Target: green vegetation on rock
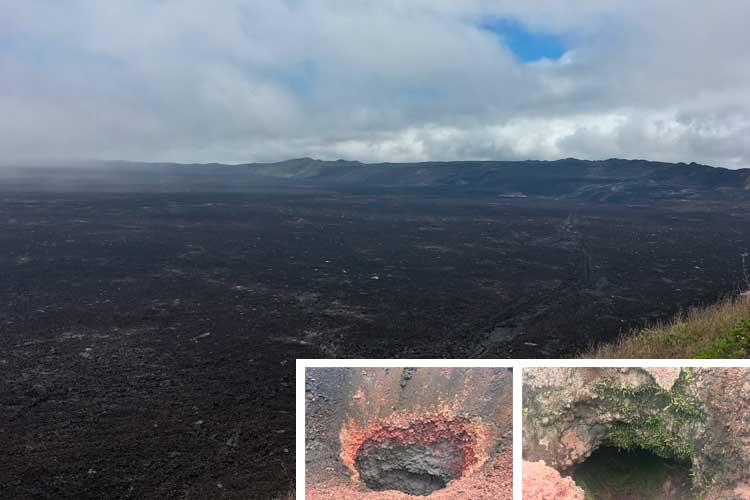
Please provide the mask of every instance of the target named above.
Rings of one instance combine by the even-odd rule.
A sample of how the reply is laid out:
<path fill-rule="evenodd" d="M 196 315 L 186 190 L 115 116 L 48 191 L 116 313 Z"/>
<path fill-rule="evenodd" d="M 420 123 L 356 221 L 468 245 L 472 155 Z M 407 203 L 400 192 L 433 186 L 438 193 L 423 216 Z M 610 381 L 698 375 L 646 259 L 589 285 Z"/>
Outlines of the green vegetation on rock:
<path fill-rule="evenodd" d="M 667 411 L 677 415 L 694 418 L 700 418 L 703 414 L 697 402 L 675 391 L 665 390 L 654 384 L 631 387 L 619 385 L 605 379 L 594 386 L 594 392 L 606 402 L 614 404 L 618 411 L 623 412 L 627 415 L 648 407 L 660 407 L 663 411 Z M 680 377 L 687 378 L 691 376 L 689 371 L 683 370 Z"/>
<path fill-rule="evenodd" d="M 693 450 L 680 434 L 680 430 L 686 425 L 700 421 L 704 415 L 697 402 L 677 392 L 664 390 L 656 385 L 644 385 L 632 387 L 618 385 L 608 381 L 603 381 L 594 386 L 594 391 L 605 403 L 613 414 L 622 415 L 621 419 L 613 423 L 608 434 L 608 439 L 613 446 L 625 450 L 645 449 L 663 458 L 682 460 L 691 460 Z M 682 377 L 690 377 L 689 373 L 683 372 Z"/>
<path fill-rule="evenodd" d="M 660 416 L 651 416 L 632 423 L 627 423 L 618 422 L 614 423 L 609 432 L 608 437 L 611 444 L 616 447 L 628 451 L 633 451 L 639 449 L 647 450 L 662 458 L 686 461 L 692 457 L 692 449 L 689 444 L 683 443 L 681 438 L 675 433 L 670 431 L 665 421 Z"/>

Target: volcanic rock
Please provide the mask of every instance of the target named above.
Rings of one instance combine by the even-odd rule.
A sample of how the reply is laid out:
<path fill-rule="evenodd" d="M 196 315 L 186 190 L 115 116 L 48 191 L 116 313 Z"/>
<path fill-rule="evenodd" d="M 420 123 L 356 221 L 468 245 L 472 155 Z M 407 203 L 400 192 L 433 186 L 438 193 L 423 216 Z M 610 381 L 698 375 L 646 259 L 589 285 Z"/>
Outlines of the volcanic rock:
<path fill-rule="evenodd" d="M 523 428 L 524 460 L 542 461 L 560 471 L 567 470 L 587 459 L 600 446 L 613 446 L 623 449 L 643 449 L 663 458 L 692 463 L 693 488 L 707 499 L 729 499 L 750 498 L 746 494 L 750 478 L 750 370 L 737 368 L 684 368 L 675 373 L 671 368 L 659 371 L 636 368 L 547 368 L 524 370 L 524 415 Z"/>

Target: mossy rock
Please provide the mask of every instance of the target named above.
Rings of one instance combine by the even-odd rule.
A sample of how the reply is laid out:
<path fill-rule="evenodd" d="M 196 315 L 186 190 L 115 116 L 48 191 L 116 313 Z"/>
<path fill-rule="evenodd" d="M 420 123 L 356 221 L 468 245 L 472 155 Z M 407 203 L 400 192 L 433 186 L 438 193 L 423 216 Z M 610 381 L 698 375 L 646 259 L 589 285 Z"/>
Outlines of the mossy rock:
<path fill-rule="evenodd" d="M 614 422 L 608 432 L 608 439 L 612 446 L 626 450 L 645 449 L 663 458 L 687 461 L 693 457 L 693 449 L 683 436 L 685 427 L 701 421 L 705 417 L 697 401 L 673 390 L 665 390 L 655 385 L 645 385 L 634 387 L 621 386 L 604 380 L 595 386 L 594 391 L 610 407 L 612 412 L 624 416 L 621 420 Z M 681 378 L 690 377 L 690 373 L 682 372 Z"/>

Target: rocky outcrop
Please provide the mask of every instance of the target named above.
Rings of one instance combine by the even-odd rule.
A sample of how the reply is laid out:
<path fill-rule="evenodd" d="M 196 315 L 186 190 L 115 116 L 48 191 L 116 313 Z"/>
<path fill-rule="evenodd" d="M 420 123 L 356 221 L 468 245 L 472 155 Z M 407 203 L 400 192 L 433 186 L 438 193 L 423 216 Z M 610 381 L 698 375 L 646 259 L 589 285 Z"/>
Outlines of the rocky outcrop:
<path fill-rule="evenodd" d="M 525 369 L 523 405 L 524 459 L 531 461 L 541 460 L 558 470 L 565 470 L 582 462 L 601 446 L 613 446 L 623 449 L 644 449 L 662 457 L 691 462 L 694 488 L 708 499 L 750 498 L 750 370 L 730 368 L 724 369 L 690 368 L 678 369 L 602 368 Z"/>
<path fill-rule="evenodd" d="M 523 461 L 523 477 L 522 482 L 523 498 L 527 500 L 584 500 L 585 496 L 583 490 L 569 477 L 563 478 L 558 471 L 545 465 L 544 461 L 534 462 Z"/>

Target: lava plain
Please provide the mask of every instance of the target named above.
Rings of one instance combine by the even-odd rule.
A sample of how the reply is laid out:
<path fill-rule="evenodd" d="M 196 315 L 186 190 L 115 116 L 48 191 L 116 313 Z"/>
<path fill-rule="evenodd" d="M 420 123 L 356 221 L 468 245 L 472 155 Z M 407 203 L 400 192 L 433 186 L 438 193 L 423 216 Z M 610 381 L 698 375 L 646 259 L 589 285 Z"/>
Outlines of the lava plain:
<path fill-rule="evenodd" d="M 35 498 L 264 498 L 283 493 L 294 480 L 294 359 L 303 357 L 442 358 L 491 357 L 555 357 L 569 355 L 692 305 L 710 302 L 736 290 L 742 279 L 741 254 L 750 248 L 750 207 L 740 202 L 667 201 L 635 205 L 481 195 L 388 191 L 351 193 L 301 189 L 261 193 L 0 193 L 0 420 L 0 488 L 4 497 Z"/>

